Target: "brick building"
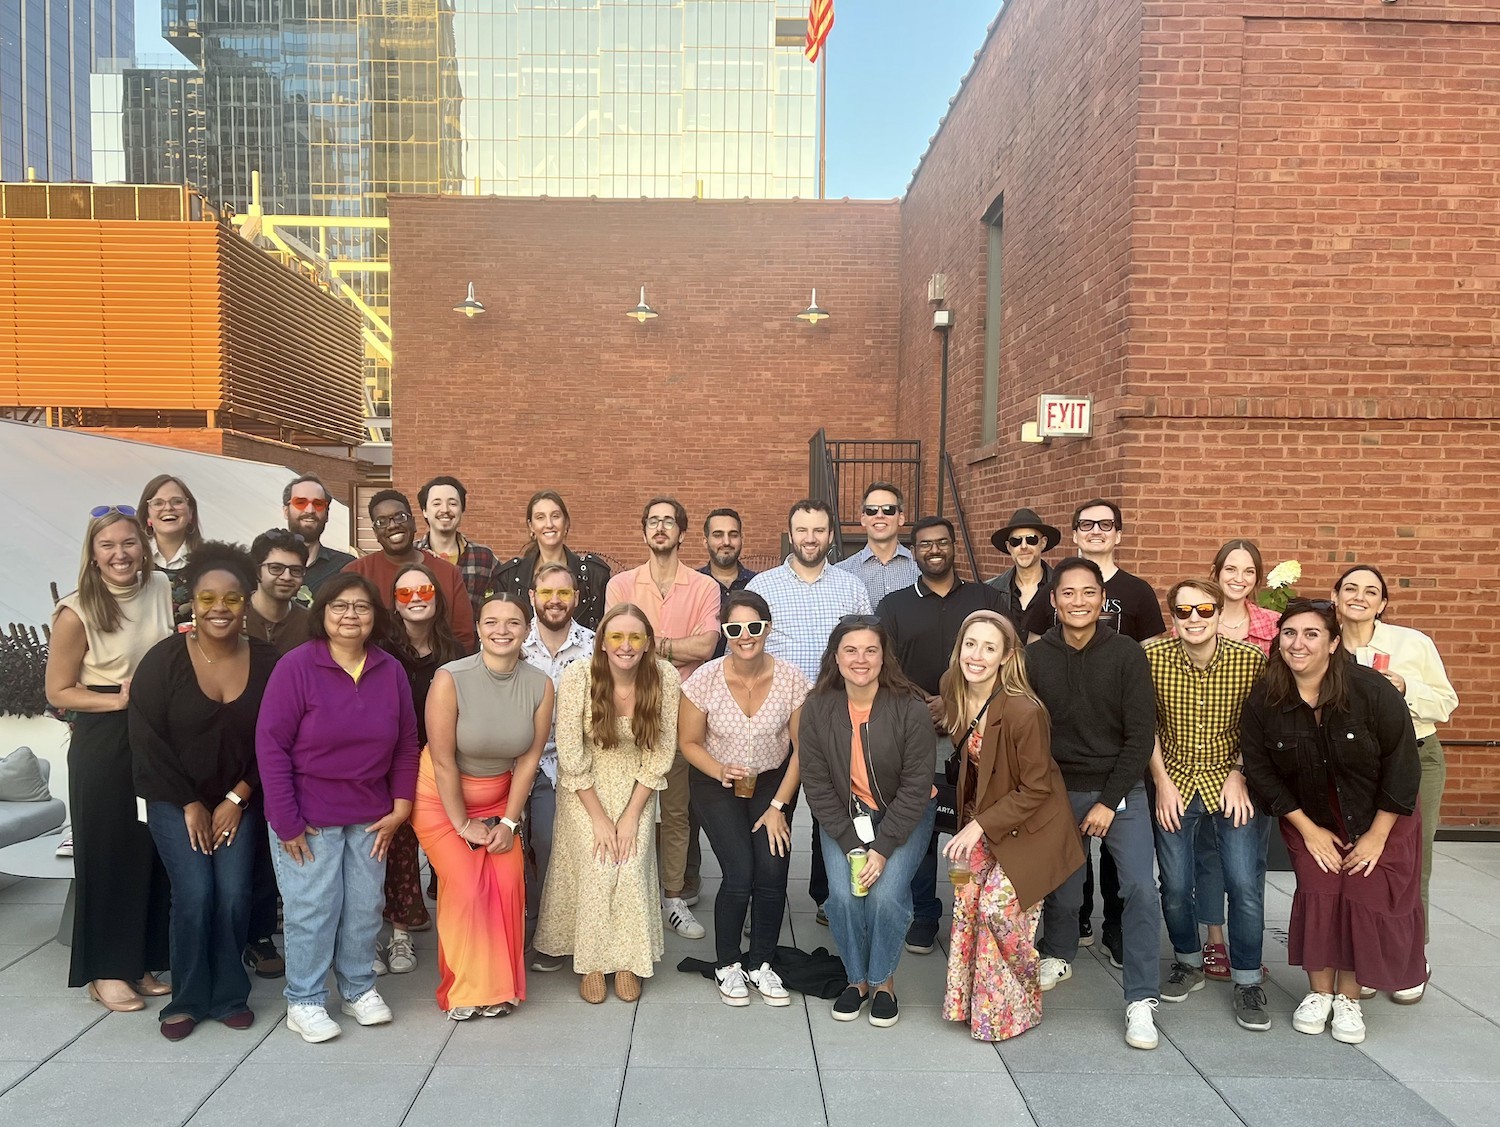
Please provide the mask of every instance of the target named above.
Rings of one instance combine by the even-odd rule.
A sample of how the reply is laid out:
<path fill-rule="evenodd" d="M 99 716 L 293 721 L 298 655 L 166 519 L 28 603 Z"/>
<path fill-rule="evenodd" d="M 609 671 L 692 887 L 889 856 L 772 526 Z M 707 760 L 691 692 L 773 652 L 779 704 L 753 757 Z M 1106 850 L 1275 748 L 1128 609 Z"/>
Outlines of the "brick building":
<path fill-rule="evenodd" d="M 520 546 L 520 500 L 542 484 L 561 487 L 575 510 L 575 541 L 636 559 L 638 500 L 661 483 L 681 494 L 695 514 L 727 499 L 746 509 L 755 551 L 806 482 L 806 439 L 819 426 L 843 437 L 922 438 L 928 490 L 936 481 L 940 336 L 932 330 L 929 279 L 943 274 L 952 316 L 947 444 L 986 575 L 1000 567 L 986 535 L 1022 502 L 1063 524 L 1077 502 L 1099 493 L 1119 500 L 1127 516 L 1121 561 L 1159 586 L 1203 572 L 1223 539 L 1252 536 L 1271 562 L 1300 559 L 1303 593 L 1323 594 L 1349 561 L 1378 564 L 1394 586 L 1388 616 L 1434 637 L 1463 703 L 1443 735 L 1450 751 L 1445 821 L 1494 824 L 1500 817 L 1500 733 L 1496 640 L 1470 609 L 1500 603 L 1491 514 L 1500 491 L 1500 352 L 1494 309 L 1499 266 L 1493 89 L 1500 85 L 1500 9 L 1480 3 L 1238 0 L 1009 0 L 899 203 L 625 203 L 416 199 L 393 201 L 394 315 L 400 326 L 397 482 L 411 487 L 443 468 L 480 480 L 475 530 L 506 550 Z M 1019 440 L 1040 392 L 1093 395 L 1094 437 L 1031 445 Z M 833 318 L 814 330 L 790 319 L 814 284 Z M 492 314 L 467 323 L 449 310 L 472 278 Z M 644 282 L 662 318 L 640 327 L 622 317 Z"/>

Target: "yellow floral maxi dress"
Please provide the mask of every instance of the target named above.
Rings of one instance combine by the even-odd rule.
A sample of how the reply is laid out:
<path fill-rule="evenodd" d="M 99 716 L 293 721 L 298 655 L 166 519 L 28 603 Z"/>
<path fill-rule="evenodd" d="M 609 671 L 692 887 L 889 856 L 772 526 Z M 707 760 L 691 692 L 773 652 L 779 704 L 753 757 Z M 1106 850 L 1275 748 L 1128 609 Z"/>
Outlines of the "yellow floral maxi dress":
<path fill-rule="evenodd" d="M 591 692 L 590 661 L 576 660 L 564 672 L 557 698 L 556 737 L 559 767 L 553 849 L 542 895 L 534 947 L 544 953 L 557 956 L 573 955 L 575 973 L 630 971 L 642 978 L 651 977 L 664 948 L 654 841 L 658 797 L 653 793 L 642 812 L 636 836 L 636 854 L 622 866 L 594 859 L 592 822 L 576 792 L 593 787 L 607 815 L 614 820 L 623 812 L 638 781 L 658 793 L 666 788 L 666 773 L 675 757 L 680 678 L 670 663 L 658 661 L 662 700 L 661 730 L 654 747 L 637 747 L 628 720 L 617 720 L 617 745 L 606 750 L 594 742 L 589 721 Z"/>

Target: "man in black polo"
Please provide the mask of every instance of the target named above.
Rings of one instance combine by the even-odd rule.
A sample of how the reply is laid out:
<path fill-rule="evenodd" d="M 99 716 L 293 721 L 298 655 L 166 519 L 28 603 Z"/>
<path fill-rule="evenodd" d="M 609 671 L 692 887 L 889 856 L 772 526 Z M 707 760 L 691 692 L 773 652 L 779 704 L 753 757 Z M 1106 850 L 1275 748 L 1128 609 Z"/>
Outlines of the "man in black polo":
<path fill-rule="evenodd" d="M 915 584 L 894 590 L 882 599 L 876 611 L 890 635 L 893 649 L 905 672 L 926 696 L 935 727 L 935 764 L 952 746 L 943 727 L 944 707 L 939 695 L 940 681 L 946 670 L 962 623 L 969 614 L 980 609 L 999 610 L 999 592 L 985 584 L 964 582 L 954 570 L 955 544 L 953 525 L 944 517 L 924 517 L 913 526 L 912 552 L 920 573 Z M 906 950 L 923 955 L 933 950 L 942 907 L 937 895 L 937 836 L 934 832 L 926 854 L 912 878 L 914 917 L 905 941 Z"/>

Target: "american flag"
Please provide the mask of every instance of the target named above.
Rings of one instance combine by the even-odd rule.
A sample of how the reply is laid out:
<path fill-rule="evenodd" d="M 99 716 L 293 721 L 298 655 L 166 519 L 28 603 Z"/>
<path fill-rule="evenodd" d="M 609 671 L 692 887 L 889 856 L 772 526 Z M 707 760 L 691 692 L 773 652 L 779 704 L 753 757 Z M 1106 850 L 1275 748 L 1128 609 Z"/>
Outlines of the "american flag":
<path fill-rule="evenodd" d="M 811 0 L 809 10 L 805 52 L 807 59 L 811 62 L 817 62 L 834 23 L 834 0 Z"/>

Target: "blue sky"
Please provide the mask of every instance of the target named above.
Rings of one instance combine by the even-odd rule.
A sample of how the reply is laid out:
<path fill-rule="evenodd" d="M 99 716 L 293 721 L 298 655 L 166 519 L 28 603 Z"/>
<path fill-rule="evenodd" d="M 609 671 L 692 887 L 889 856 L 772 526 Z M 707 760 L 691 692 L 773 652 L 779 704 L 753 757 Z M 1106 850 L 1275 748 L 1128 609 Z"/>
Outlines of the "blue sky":
<path fill-rule="evenodd" d="M 986 27 L 1001 8 L 1000 0 L 836 0 L 836 19 L 829 46 L 828 193 L 830 197 L 887 198 L 900 195 L 983 38 Z M 137 0 L 137 48 L 143 62 L 161 64 L 182 58 L 159 37 L 160 0 Z"/>

